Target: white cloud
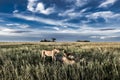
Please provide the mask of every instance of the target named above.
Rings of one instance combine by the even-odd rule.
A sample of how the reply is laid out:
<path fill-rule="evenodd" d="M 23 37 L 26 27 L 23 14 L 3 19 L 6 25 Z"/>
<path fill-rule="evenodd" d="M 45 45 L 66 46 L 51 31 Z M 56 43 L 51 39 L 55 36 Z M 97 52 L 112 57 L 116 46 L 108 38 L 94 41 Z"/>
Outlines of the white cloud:
<path fill-rule="evenodd" d="M 32 12 L 35 12 L 35 8 L 37 4 L 37 1 L 39 0 L 28 0 L 28 2 L 27 9 Z"/>
<path fill-rule="evenodd" d="M 63 26 L 64 28 L 68 28 L 68 26 Z"/>
<path fill-rule="evenodd" d="M 67 23 L 63 21 L 65 20 L 57 20 L 44 18 L 39 17 L 35 16 L 27 16 L 20 14 L 14 14 L 15 17 L 20 18 L 27 20 L 40 22 L 46 24 L 57 26 L 67 26 L 80 27 L 78 24 Z"/>
<path fill-rule="evenodd" d="M 14 14 L 15 17 L 21 18 L 27 20 L 34 21 L 41 22 L 45 24 L 54 25 L 60 25 L 62 23 L 60 21 L 49 19 L 39 17 L 35 16 L 27 16 L 19 14 Z"/>
<path fill-rule="evenodd" d="M 54 8 L 52 7 L 46 8 L 45 10 L 45 7 L 43 3 L 38 3 L 36 8 L 35 11 L 43 14 L 48 15 L 54 12 Z"/>
<path fill-rule="evenodd" d="M 40 3 L 36 2 L 39 0 L 28 0 L 28 2 L 27 9 L 32 12 L 35 12 L 43 14 L 48 15 L 54 12 L 54 10 L 55 12 L 54 7 L 51 7 L 45 8 L 45 5 L 43 3 L 39 2 Z"/>
<path fill-rule="evenodd" d="M 11 31 L 15 31 L 14 30 L 9 28 L 3 27 L 0 26 L 0 35 L 1 35 L 16 35 L 11 33 L 11 34 L 10 33 Z"/>
<path fill-rule="evenodd" d="M 13 12 L 14 14 L 20 12 L 18 10 L 14 10 Z"/>
<path fill-rule="evenodd" d="M 85 5 L 88 1 L 89 0 L 76 0 L 76 1 L 75 5 L 80 7 L 81 6 Z"/>
<path fill-rule="evenodd" d="M 119 28 L 117 29 L 113 29 L 114 27 L 115 26 L 111 27 L 105 27 L 107 26 L 103 27 L 106 29 L 97 28 L 88 26 L 89 25 L 82 24 L 84 25 L 77 24 L 67 23 L 61 20 L 56 20 L 44 18 L 39 17 L 35 16 L 28 16 L 27 14 L 27 16 L 20 14 L 14 14 L 15 17 L 21 18 L 27 20 L 40 22 L 44 24 L 54 25 L 53 26 L 52 28 L 52 26 L 48 26 L 49 29 L 44 29 L 44 26 L 43 29 L 39 29 L 37 30 L 33 29 L 32 32 L 33 30 L 35 31 L 30 34 L 35 34 L 39 33 L 39 35 L 42 31 L 44 33 L 46 32 L 51 33 L 55 32 L 53 33 L 74 33 L 84 35 L 95 35 L 93 34 L 100 35 L 109 35 L 113 36 L 117 34 L 118 33 L 120 33 L 120 29 Z M 90 17 L 94 17 L 96 18 L 101 16 L 105 17 L 103 16 L 106 16 L 106 18 L 115 18 L 119 16 L 120 15 L 115 14 L 114 17 L 112 14 L 111 17 L 107 15 L 104 15 L 102 15 L 106 13 L 102 13 L 100 14 L 101 13 L 95 14 L 93 12 L 94 15 Z M 72 26 L 77 28 L 78 29 L 71 28 L 68 26 Z M 89 16 L 92 15 L 91 13 Z M 108 14 L 110 12 L 107 13 Z"/>
<path fill-rule="evenodd" d="M 13 23 L 9 23 L 5 25 L 13 27 L 18 28 L 19 28 L 23 29 L 31 27 L 29 25 L 25 24 Z"/>
<path fill-rule="evenodd" d="M 61 16 L 66 18 L 62 21 L 67 22 L 73 19 L 77 19 L 83 17 L 84 17 L 88 14 L 84 13 L 91 8 L 84 8 L 79 11 L 75 11 L 75 8 L 70 8 L 72 9 L 69 9 L 58 14 L 58 16 Z M 87 20 L 81 20 L 79 25 L 76 25 L 80 27 L 80 24 L 84 24 L 90 22 L 90 20 L 85 21 Z"/>
<path fill-rule="evenodd" d="M 84 13 L 86 11 L 90 9 L 91 8 L 85 8 L 81 10 L 80 13 Z"/>
<path fill-rule="evenodd" d="M 83 30 L 83 33 L 95 34 L 100 35 L 110 35 L 120 32 L 120 29 L 112 30 L 106 30 L 102 31 L 98 29 L 94 28 L 95 29 L 91 29 L 87 30 L 89 29 Z"/>
<path fill-rule="evenodd" d="M 20 37 L 18 36 L 25 37 L 48 37 L 46 38 L 51 37 L 58 34 L 60 37 L 61 35 L 61 34 L 65 36 L 67 34 L 71 36 L 73 35 L 77 36 L 76 38 L 75 36 L 76 40 L 79 34 L 79 36 L 91 36 L 87 38 L 96 39 L 102 39 L 100 40 L 115 38 L 118 36 L 120 36 L 118 33 L 120 33 L 120 28 L 109 27 L 103 28 L 98 28 L 90 27 L 87 25 L 81 25 L 83 26 L 77 29 L 73 29 L 68 27 L 64 28 L 58 27 L 60 26 L 52 26 L 54 27 L 46 26 L 49 27 L 45 29 L 43 28 L 18 28 L 20 29 L 11 27 L 9 27 L 11 28 L 7 27 L 3 26 L 5 27 L 0 26 L 0 37 L 1 35 L 4 36 L 15 36 Z M 23 25 L 22 23 L 21 25 Z M 93 36 L 94 35 L 96 36 Z"/>
<path fill-rule="evenodd" d="M 19 26 L 21 24 L 15 23 L 10 23 L 5 25 L 9 26 Z"/>
<path fill-rule="evenodd" d="M 6 32 L 15 31 L 13 29 L 5 27 L 0 26 L 0 31 Z"/>
<path fill-rule="evenodd" d="M 87 0 L 65 0 L 66 2 L 73 3 L 73 5 L 76 5 L 74 6 L 80 7 L 84 5 L 89 1 Z"/>
<path fill-rule="evenodd" d="M 70 9 L 68 10 L 67 10 L 64 12 L 58 14 L 58 16 L 63 16 L 63 17 L 68 15 L 70 13 L 74 11 L 74 9 Z"/>
<path fill-rule="evenodd" d="M 26 24 L 22 24 L 18 26 L 19 28 L 24 29 L 31 27 L 30 26 Z"/>
<path fill-rule="evenodd" d="M 96 12 L 89 15 L 86 15 L 87 18 L 92 19 L 104 18 L 106 21 L 107 22 L 112 19 L 118 19 L 119 16 L 120 18 L 120 14 L 114 13 L 110 11 L 99 11 L 101 12 Z"/>
<path fill-rule="evenodd" d="M 112 5 L 118 0 L 105 0 L 104 2 L 99 5 L 99 7 L 109 7 L 107 6 Z"/>
<path fill-rule="evenodd" d="M 77 29 L 72 29 L 72 28 L 61 28 L 61 27 L 58 27 L 56 28 L 56 27 L 51 27 L 51 29 L 58 29 L 58 31 L 52 31 L 57 33 L 76 33 L 76 34 L 81 34 L 81 35 L 106 35 L 107 36 L 111 35 L 111 36 L 120 35 L 116 33 L 120 33 L 120 28 L 113 29 L 114 27 L 106 27 L 106 28 L 94 28 L 94 27 L 90 27 L 88 25 L 82 25 L 80 28 L 77 28 Z M 47 31 L 47 32 L 50 32 L 50 31 Z M 50 27 L 49 28 L 50 28 Z M 59 28 L 59 29 L 58 29 Z"/>
<path fill-rule="evenodd" d="M 54 27 L 52 28 L 58 31 L 61 30 L 57 27 Z"/>
<path fill-rule="evenodd" d="M 25 27 L 21 25 L 21 27 L 19 28 L 14 27 L 10 27 L 10 28 L 4 25 L 4 27 L 2 26 L 0 26 L 0 35 L 1 35 L 5 36 L 3 35 L 8 36 L 22 36 L 26 35 L 30 33 L 33 33 L 31 32 L 35 30 L 31 29 Z"/>
<path fill-rule="evenodd" d="M 73 18 L 79 17 L 83 17 L 84 16 L 84 12 L 88 10 L 90 8 L 87 8 L 83 9 L 78 12 L 73 11 L 66 14 L 70 17 Z"/>
<path fill-rule="evenodd" d="M 69 9 L 58 14 L 58 16 L 66 17 L 68 18 L 64 19 L 64 21 L 68 21 L 75 18 L 82 17 L 86 14 L 83 13 L 89 9 L 90 8 L 85 8 L 81 10 L 76 12 L 74 8 L 70 8 L 72 9 Z"/>
<path fill-rule="evenodd" d="M 107 36 L 111 35 L 111 36 L 115 34 L 120 32 L 120 29 L 119 28 L 111 30 L 107 30 L 107 29 L 102 31 L 102 29 L 100 28 L 97 29 L 95 28 L 91 30 L 88 30 L 88 33 L 90 33 L 98 35 L 107 35 Z M 109 28 L 108 27 L 108 29 L 109 29 Z M 100 31 L 100 29 L 101 29 L 101 30 Z M 84 30 L 84 32 L 85 32 L 85 31 Z"/>
<path fill-rule="evenodd" d="M 108 39 L 115 38 L 120 37 L 120 36 L 90 36 L 90 38 L 99 39 L 103 39 L 101 40 Z"/>
<path fill-rule="evenodd" d="M 100 17 L 107 18 L 111 18 L 113 15 L 114 14 L 110 11 L 102 11 L 100 12 L 96 12 L 87 16 L 88 17 L 96 19 Z"/>

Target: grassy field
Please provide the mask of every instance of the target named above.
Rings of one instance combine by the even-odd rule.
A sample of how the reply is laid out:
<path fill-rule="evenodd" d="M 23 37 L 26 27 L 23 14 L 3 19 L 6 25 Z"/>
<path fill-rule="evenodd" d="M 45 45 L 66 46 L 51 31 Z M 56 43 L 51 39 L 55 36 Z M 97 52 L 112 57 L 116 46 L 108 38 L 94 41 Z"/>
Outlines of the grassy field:
<path fill-rule="evenodd" d="M 52 42 L 44 43 L 31 43 L 33 42 L 26 43 L 22 42 L 16 43 L 10 42 L 12 43 L 2 42 L 0 44 L 0 80 L 120 80 L 120 43 L 114 42 L 113 44 L 112 42 L 106 43 L 103 42 L 99 43 L 87 42 L 89 43 L 81 43 L 77 42 L 73 43 L 68 43 L 62 42 L 64 43 L 56 42 L 50 43 Z M 45 49 L 48 50 L 55 49 L 53 48 L 57 48 L 67 50 L 67 51 L 72 53 L 76 56 L 77 60 L 76 64 L 72 65 L 69 65 L 63 64 L 58 61 L 51 61 L 51 58 L 46 58 L 46 60 L 42 60 L 41 55 L 41 50 Z M 60 52 L 61 54 L 63 53 L 61 52 Z"/>

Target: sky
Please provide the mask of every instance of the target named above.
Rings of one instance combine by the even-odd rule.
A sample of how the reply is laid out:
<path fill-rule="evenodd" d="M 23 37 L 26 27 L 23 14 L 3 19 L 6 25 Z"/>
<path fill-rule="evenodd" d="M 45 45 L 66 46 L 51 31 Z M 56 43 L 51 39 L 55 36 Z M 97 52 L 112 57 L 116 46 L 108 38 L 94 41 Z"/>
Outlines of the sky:
<path fill-rule="evenodd" d="M 85 40 L 89 40 L 93 42 L 119 42 L 120 40 L 120 0 L 0 0 L 0 41 L 39 41 L 44 38 L 48 39 L 55 38 L 59 41 L 70 41 Z"/>

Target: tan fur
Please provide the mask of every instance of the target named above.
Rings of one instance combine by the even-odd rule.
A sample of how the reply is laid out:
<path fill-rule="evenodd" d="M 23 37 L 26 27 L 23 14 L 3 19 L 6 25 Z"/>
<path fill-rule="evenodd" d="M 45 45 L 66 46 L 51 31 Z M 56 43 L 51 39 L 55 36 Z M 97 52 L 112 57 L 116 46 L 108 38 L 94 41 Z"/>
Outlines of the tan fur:
<path fill-rule="evenodd" d="M 72 60 L 76 58 L 72 55 L 70 54 L 72 53 L 64 53 L 64 56 Z"/>
<path fill-rule="evenodd" d="M 66 64 L 71 65 L 76 63 L 74 59 L 76 58 L 71 54 L 73 53 L 68 53 L 64 51 L 63 55 L 65 56 L 62 56 L 61 61 Z"/>
<path fill-rule="evenodd" d="M 63 63 L 68 64 L 70 65 L 75 64 L 75 60 L 69 60 L 67 57 L 63 56 L 62 59 Z"/>
<path fill-rule="evenodd" d="M 59 50 L 55 49 L 51 50 L 53 51 L 42 50 L 42 57 L 45 58 L 47 56 L 51 56 L 52 58 L 52 60 L 56 60 L 55 55 L 56 54 L 60 52 Z"/>

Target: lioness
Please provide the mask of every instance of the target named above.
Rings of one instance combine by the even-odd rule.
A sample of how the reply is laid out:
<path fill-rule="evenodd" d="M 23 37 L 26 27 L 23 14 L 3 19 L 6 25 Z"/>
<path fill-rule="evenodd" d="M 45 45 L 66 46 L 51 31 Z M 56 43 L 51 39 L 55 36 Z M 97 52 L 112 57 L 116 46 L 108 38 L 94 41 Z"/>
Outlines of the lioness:
<path fill-rule="evenodd" d="M 56 60 L 55 55 L 56 53 L 57 55 L 60 51 L 58 49 L 54 49 L 50 51 L 46 50 L 42 50 L 42 57 L 45 58 L 47 56 L 51 56 L 52 58 L 52 60 Z"/>

